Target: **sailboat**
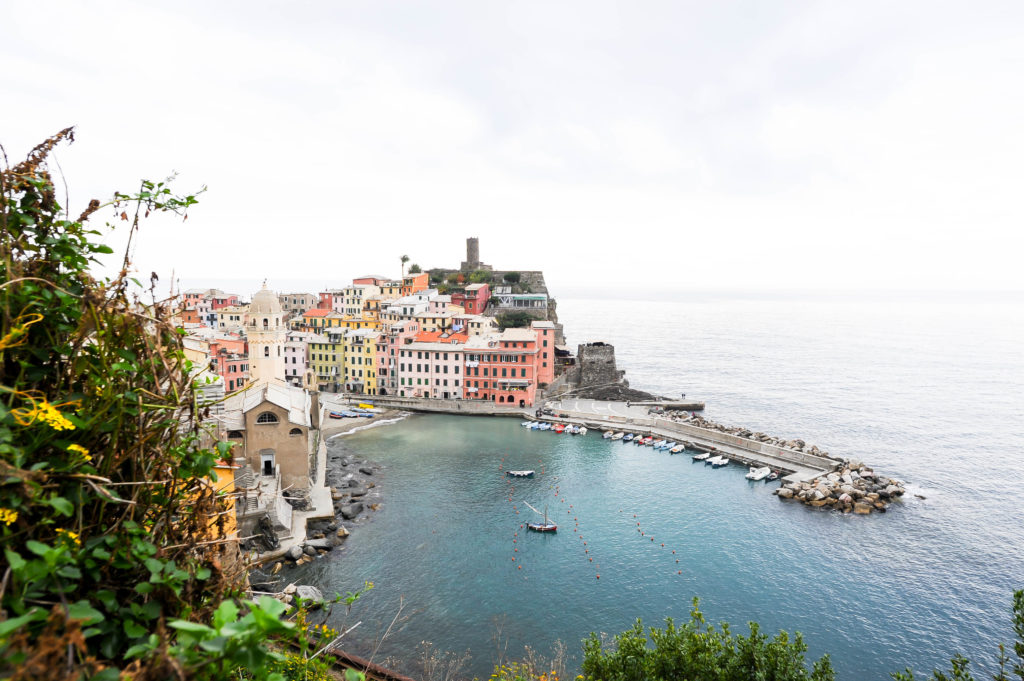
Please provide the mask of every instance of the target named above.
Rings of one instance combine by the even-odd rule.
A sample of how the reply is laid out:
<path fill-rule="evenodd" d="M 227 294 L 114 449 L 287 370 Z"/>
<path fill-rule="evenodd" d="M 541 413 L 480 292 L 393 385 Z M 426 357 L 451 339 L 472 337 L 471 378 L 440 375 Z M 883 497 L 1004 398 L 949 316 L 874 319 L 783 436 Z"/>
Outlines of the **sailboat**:
<path fill-rule="evenodd" d="M 557 532 L 557 525 L 549 520 L 547 513 L 547 507 L 546 505 L 543 514 L 543 523 L 536 522 L 532 523 L 527 523 L 527 529 L 540 532 Z M 542 513 L 527 502 L 522 502 L 531 509 L 539 514 Z"/>

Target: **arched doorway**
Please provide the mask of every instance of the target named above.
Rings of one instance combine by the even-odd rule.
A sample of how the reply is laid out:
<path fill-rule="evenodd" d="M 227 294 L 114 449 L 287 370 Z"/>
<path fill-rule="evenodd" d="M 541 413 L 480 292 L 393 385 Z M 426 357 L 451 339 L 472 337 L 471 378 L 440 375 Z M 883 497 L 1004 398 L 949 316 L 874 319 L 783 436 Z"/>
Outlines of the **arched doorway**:
<path fill-rule="evenodd" d="M 275 469 L 275 449 L 260 449 L 260 458 L 261 462 L 260 467 L 260 474 L 266 476 L 273 476 Z"/>

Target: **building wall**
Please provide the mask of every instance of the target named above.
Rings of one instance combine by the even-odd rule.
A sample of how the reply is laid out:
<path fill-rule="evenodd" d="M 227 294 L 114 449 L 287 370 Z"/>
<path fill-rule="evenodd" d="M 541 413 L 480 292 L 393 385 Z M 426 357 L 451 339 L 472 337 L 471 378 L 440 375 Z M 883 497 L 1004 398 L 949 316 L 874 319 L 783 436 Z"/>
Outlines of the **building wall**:
<path fill-rule="evenodd" d="M 286 410 L 270 402 L 265 402 L 258 407 L 251 410 L 245 414 L 245 457 L 248 464 L 258 475 L 262 473 L 262 453 L 274 454 L 274 463 L 281 467 L 282 486 L 297 489 L 308 489 L 310 485 L 309 475 L 310 429 L 289 423 Z M 277 423 L 264 424 L 257 422 L 260 415 L 268 412 L 274 414 L 278 419 Z M 295 430 L 299 434 L 290 434 Z"/>
<path fill-rule="evenodd" d="M 463 395 L 464 345 L 454 344 L 442 348 L 434 343 L 419 343 L 413 342 L 401 347 L 399 354 L 399 381 L 398 392 L 399 396 L 420 397 L 435 397 L 441 399 L 452 399 Z"/>

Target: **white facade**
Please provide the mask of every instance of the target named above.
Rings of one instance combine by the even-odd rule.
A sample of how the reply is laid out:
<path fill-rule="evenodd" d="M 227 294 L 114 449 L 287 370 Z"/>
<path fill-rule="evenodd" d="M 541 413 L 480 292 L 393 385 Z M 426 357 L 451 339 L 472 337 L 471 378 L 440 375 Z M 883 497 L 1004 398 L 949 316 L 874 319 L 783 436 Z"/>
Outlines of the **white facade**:
<path fill-rule="evenodd" d="M 254 295 L 249 310 L 249 322 L 246 328 L 249 347 L 250 383 L 261 381 L 269 383 L 276 379 L 284 381 L 286 376 L 285 371 L 284 350 L 287 334 L 287 329 L 283 322 L 284 314 L 277 295 L 268 289 L 264 283 L 263 288 Z"/>

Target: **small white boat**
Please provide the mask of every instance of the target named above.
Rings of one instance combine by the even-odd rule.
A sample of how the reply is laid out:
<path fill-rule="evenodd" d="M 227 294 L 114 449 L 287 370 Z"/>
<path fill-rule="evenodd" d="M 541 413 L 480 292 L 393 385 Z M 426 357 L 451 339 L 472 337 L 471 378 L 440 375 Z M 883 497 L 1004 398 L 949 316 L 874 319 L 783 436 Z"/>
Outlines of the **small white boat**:
<path fill-rule="evenodd" d="M 771 468 L 766 466 L 764 467 L 750 467 L 748 472 L 744 477 L 750 480 L 757 481 L 764 480 L 771 472 Z"/>
<path fill-rule="evenodd" d="M 629 442 L 633 440 L 635 435 L 631 433 L 627 433 L 621 438 L 623 442 Z"/>
<path fill-rule="evenodd" d="M 670 450 L 677 445 L 677 443 L 673 441 L 666 441 L 661 447 L 662 450 Z"/>
<path fill-rule="evenodd" d="M 588 429 L 584 426 L 579 426 L 577 430 L 577 434 L 583 435 L 587 435 Z"/>
<path fill-rule="evenodd" d="M 625 434 L 622 432 L 618 432 L 613 435 L 612 435 L 610 439 L 613 440 L 621 440 L 623 439 Z"/>
<path fill-rule="evenodd" d="M 693 460 L 698 461 L 703 461 L 707 460 L 710 456 L 710 452 L 702 452 L 692 456 Z"/>
<path fill-rule="evenodd" d="M 524 427 L 529 428 L 533 428 L 536 423 L 535 421 L 524 421 L 520 424 Z"/>
<path fill-rule="evenodd" d="M 716 468 L 728 465 L 730 462 L 730 460 L 724 456 L 720 456 L 718 462 L 712 464 Z"/>
<path fill-rule="evenodd" d="M 721 455 L 705 459 L 705 465 L 711 464 L 709 465 L 717 466 L 722 458 Z"/>
<path fill-rule="evenodd" d="M 677 444 L 669 450 L 670 454 L 676 454 L 681 453 L 685 450 L 685 446 L 682 444 Z"/>
<path fill-rule="evenodd" d="M 539 427 L 539 430 L 545 430 L 543 431 L 551 430 L 551 425 L 552 424 L 544 422 L 546 423 L 542 423 Z"/>
<path fill-rule="evenodd" d="M 614 432 L 609 430 L 603 432 L 602 437 L 604 439 L 609 439 L 613 438 L 614 434 Z"/>
<path fill-rule="evenodd" d="M 666 440 L 662 439 L 658 440 L 655 440 L 652 444 L 653 448 L 656 449 L 661 449 L 661 448 L 666 442 Z"/>
<path fill-rule="evenodd" d="M 506 475 L 510 477 L 523 478 L 532 478 L 536 472 L 533 470 L 510 470 L 506 472 Z"/>

